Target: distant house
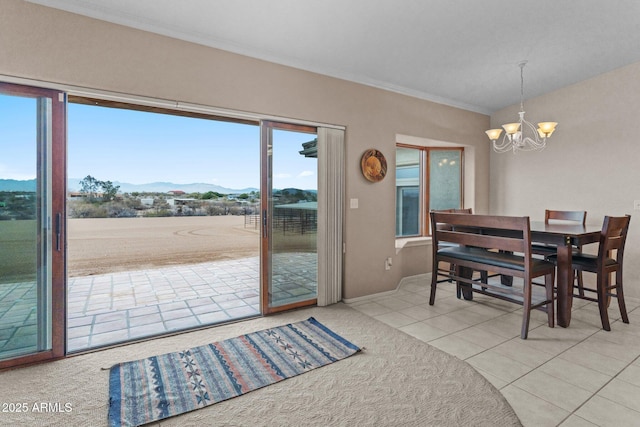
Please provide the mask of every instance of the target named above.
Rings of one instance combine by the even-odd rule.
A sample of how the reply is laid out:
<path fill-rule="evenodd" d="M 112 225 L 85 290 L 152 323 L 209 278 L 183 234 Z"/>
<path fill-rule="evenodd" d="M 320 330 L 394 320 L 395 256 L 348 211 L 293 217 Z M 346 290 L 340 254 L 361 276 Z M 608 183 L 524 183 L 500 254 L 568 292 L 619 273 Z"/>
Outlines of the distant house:
<path fill-rule="evenodd" d="M 171 194 L 175 196 L 178 196 L 186 194 L 185 191 L 179 190 L 172 190 L 167 192 L 169 193 L 167 194 Z"/>

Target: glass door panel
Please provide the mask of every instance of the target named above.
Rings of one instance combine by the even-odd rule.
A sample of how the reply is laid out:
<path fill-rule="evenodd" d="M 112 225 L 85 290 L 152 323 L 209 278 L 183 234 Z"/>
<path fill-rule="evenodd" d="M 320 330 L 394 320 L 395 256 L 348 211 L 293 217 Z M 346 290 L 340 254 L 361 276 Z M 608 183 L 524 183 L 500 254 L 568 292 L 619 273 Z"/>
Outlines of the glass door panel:
<path fill-rule="evenodd" d="M 59 161 L 64 149 L 61 113 L 64 107 L 64 99 L 55 92 L 0 83 L 0 367 L 64 355 L 64 346 L 61 336 L 64 308 L 60 303 L 65 284 L 59 280 L 63 264 L 63 218 L 60 213 L 60 202 L 64 203 L 64 193 L 59 194 L 60 185 L 64 180 L 64 173 L 54 173 L 54 161 Z"/>
<path fill-rule="evenodd" d="M 263 201 L 263 233 L 262 258 L 263 270 L 262 307 L 265 314 L 317 303 L 317 190 L 317 149 L 316 128 L 267 122 L 263 125 L 263 187 L 267 196 Z"/>

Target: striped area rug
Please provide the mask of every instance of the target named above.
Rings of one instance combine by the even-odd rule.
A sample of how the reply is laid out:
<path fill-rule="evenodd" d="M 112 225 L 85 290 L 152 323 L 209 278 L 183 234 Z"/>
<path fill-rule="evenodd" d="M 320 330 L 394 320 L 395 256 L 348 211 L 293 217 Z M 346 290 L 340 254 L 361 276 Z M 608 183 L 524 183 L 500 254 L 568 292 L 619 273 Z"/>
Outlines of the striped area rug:
<path fill-rule="evenodd" d="M 238 337 L 181 351 L 115 365 L 110 369 L 109 390 L 109 412 L 108 417 L 110 426 L 136 426 L 160 420 L 226 400 L 345 358 L 359 352 L 360 348 L 346 340 L 311 317 L 304 321 L 255 332 Z"/>

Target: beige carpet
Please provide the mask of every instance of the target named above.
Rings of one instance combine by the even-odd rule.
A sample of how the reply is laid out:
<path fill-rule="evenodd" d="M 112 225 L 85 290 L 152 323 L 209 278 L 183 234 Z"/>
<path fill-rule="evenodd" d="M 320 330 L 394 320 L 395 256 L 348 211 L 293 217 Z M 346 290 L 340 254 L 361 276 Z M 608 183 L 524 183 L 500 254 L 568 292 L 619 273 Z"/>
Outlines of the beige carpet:
<path fill-rule="evenodd" d="M 162 426 L 453 426 L 521 426 L 519 420 L 500 392 L 466 363 L 382 323 L 370 318 L 343 304 L 338 304 L 325 308 L 316 307 L 140 343 L 69 358 L 64 360 L 0 373 L 0 424 L 7 426 L 107 426 L 108 370 L 101 370 L 119 362 L 133 360 L 213 342 L 269 327 L 306 319 L 311 315 L 336 332 L 366 350 L 349 358 L 230 400 L 163 421 Z M 8 403 L 26 404 L 28 412 L 1 412 Z M 39 406 L 50 402 L 49 410 L 56 410 L 56 402 L 61 411 L 52 413 L 33 412 L 34 404 Z"/>

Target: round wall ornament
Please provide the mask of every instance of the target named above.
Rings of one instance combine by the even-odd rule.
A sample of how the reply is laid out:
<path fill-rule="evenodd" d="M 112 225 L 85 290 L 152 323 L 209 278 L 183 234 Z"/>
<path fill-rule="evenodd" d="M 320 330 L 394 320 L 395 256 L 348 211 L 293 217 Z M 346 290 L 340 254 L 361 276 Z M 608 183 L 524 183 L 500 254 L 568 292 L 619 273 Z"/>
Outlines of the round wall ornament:
<path fill-rule="evenodd" d="M 387 164 L 384 155 L 379 151 L 375 149 L 367 149 L 364 153 L 361 159 L 361 167 L 364 177 L 371 182 L 379 182 L 385 177 L 387 170 Z"/>

